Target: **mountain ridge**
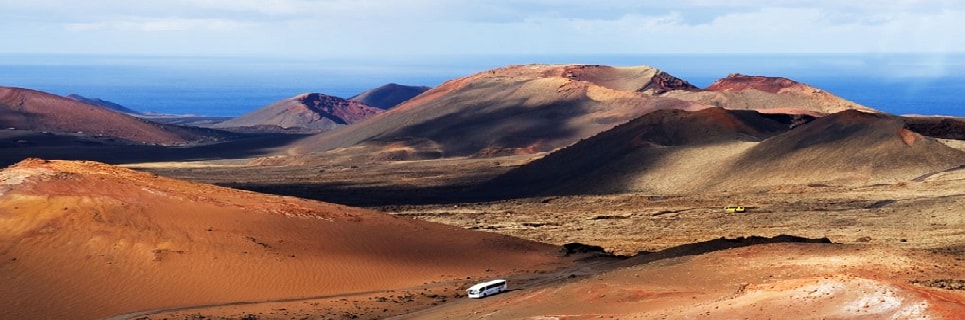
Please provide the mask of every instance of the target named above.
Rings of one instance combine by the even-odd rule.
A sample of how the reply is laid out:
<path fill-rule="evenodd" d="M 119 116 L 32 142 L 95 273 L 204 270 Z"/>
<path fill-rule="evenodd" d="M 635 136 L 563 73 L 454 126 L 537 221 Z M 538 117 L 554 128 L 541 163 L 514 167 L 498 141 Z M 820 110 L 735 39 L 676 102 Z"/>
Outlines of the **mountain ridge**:
<path fill-rule="evenodd" d="M 358 126 L 352 126 L 303 140 L 286 150 L 286 154 L 304 154 L 352 147 L 357 152 L 379 153 L 389 145 L 409 142 L 433 146 L 432 152 L 442 157 L 487 157 L 515 154 L 533 154 L 552 151 L 603 131 L 652 111 L 663 109 L 697 110 L 715 106 L 731 109 L 818 116 L 847 109 L 858 109 L 868 112 L 875 111 L 809 86 L 784 78 L 732 75 L 707 89 L 700 89 L 686 81 L 649 66 L 617 67 L 598 65 L 513 65 L 485 71 L 447 81 Z M 410 145 L 417 152 L 429 152 Z"/>
<path fill-rule="evenodd" d="M 159 124 L 101 107 L 77 101 L 56 95 L 36 90 L 10 87 L 0 87 L 0 127 L 24 130 L 119 138 L 136 144 L 160 144 L 169 145 L 186 144 L 206 139 L 205 134 L 199 130 L 170 125 Z"/>
<path fill-rule="evenodd" d="M 235 118 L 214 125 L 211 127 L 224 129 L 241 128 L 276 127 L 281 130 L 303 130 L 320 132 L 334 129 L 338 127 L 359 122 L 382 112 L 384 110 L 357 102 L 319 93 L 303 93 L 291 98 L 281 100 Z"/>

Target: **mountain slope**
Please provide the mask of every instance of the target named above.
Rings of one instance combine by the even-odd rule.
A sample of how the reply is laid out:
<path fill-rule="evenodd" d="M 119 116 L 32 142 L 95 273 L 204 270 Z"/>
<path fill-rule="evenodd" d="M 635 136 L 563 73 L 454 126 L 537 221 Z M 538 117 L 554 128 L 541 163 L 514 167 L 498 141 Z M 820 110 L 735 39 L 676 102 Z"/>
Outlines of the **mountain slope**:
<path fill-rule="evenodd" d="M 306 93 L 294 97 L 282 100 L 238 117 L 220 123 L 213 126 L 215 128 L 276 127 L 283 129 L 301 129 L 315 131 L 322 131 L 331 130 L 337 127 L 358 122 L 382 112 L 382 110 L 362 103 L 317 93 Z"/>
<path fill-rule="evenodd" d="M 0 307 L 5 318 L 97 318 L 157 308 L 330 295 L 418 286 L 428 282 L 530 268 L 557 261 L 556 247 L 495 234 L 396 217 L 372 211 L 288 197 L 271 196 L 213 186 L 180 181 L 93 162 L 47 161 L 32 159 L 0 171 L 0 271 Z"/>
<path fill-rule="evenodd" d="M 202 139 L 201 133 L 195 130 L 175 126 L 158 124 L 96 106 L 76 101 L 55 95 L 28 89 L 5 87 L 0 87 L 0 127 L 21 130 L 42 131 L 73 134 L 80 133 L 85 135 L 114 137 L 137 143 L 180 144 Z"/>
<path fill-rule="evenodd" d="M 377 150 L 400 144 L 434 145 L 442 156 L 486 156 L 512 154 L 529 154 L 553 150 L 610 128 L 638 116 L 657 109 L 699 109 L 705 106 L 678 100 L 653 97 L 654 93 L 676 90 L 696 90 L 691 84 L 649 67 L 618 67 L 575 65 L 527 65 L 500 68 L 449 81 L 418 96 L 368 121 L 364 125 L 349 127 L 302 141 L 290 152 L 305 153 L 361 145 Z"/>
<path fill-rule="evenodd" d="M 836 96 L 820 89 L 782 77 L 749 76 L 738 74 L 732 74 L 727 77 L 716 81 L 702 91 L 682 92 L 670 92 L 665 96 L 736 110 L 752 110 L 771 113 L 792 113 L 807 114 L 817 116 L 853 109 L 868 112 L 876 111 Z"/>
<path fill-rule="evenodd" d="M 541 153 L 564 147 L 652 111 L 664 109 L 697 110 L 713 106 L 736 110 L 755 110 L 771 113 L 789 113 L 819 116 L 838 111 L 855 109 L 870 112 L 874 111 L 821 90 L 783 78 L 732 75 L 703 90 L 659 70 L 649 67 L 615 67 L 595 65 L 523 65 L 494 69 L 444 83 L 359 126 L 354 126 L 303 140 L 288 150 L 288 154 L 301 154 L 339 149 L 341 153 L 364 155 L 391 153 L 393 159 L 421 159 L 429 155 L 440 157 L 474 156 L 481 157 Z M 399 154 L 398 150 L 404 150 L 409 156 Z"/>
<path fill-rule="evenodd" d="M 368 90 L 350 98 L 349 100 L 360 102 L 364 104 L 386 110 L 394 107 L 432 88 L 425 86 L 410 86 L 391 83 L 374 89 Z"/>
<path fill-rule="evenodd" d="M 714 108 L 693 112 L 656 112 L 547 156 L 497 178 L 482 192 L 522 190 L 538 194 L 566 194 L 639 192 L 661 194 L 731 191 L 794 184 L 860 185 L 908 181 L 924 175 L 965 165 L 965 153 L 906 129 L 900 118 L 886 115 L 849 110 L 830 115 L 802 124 L 799 116 L 768 114 L 744 111 L 728 111 Z"/>
<path fill-rule="evenodd" d="M 699 111 L 659 110 L 645 115 L 515 169 L 491 182 L 481 192 L 498 192 L 532 194 L 548 193 L 618 192 L 627 187 L 623 184 L 627 175 L 632 176 L 637 170 L 663 170 L 648 159 L 655 154 L 679 148 L 716 149 L 720 145 L 757 142 L 788 131 L 792 127 L 808 121 L 809 117 L 769 114 L 763 114 L 756 112 L 708 108 Z M 687 165 L 692 173 L 699 175 L 706 174 L 696 167 L 706 168 L 709 164 L 704 162 L 714 157 L 687 157 L 673 162 L 674 166 Z M 681 178 L 691 174 L 676 172 Z"/>
<path fill-rule="evenodd" d="M 126 107 L 119 104 L 97 98 L 89 98 L 76 94 L 71 94 L 66 96 L 66 98 L 80 102 L 92 105 L 99 106 L 118 112 L 130 114 L 135 115 L 139 115 L 142 113 Z"/>
<path fill-rule="evenodd" d="M 926 174 L 965 165 L 965 153 L 951 148 L 933 139 L 910 131 L 902 119 L 894 116 L 853 111 L 844 111 L 821 118 L 788 133 L 760 143 L 746 153 L 738 160 L 739 166 L 733 169 L 733 182 L 759 184 L 800 183 L 857 184 L 893 183 L 910 180 Z"/>

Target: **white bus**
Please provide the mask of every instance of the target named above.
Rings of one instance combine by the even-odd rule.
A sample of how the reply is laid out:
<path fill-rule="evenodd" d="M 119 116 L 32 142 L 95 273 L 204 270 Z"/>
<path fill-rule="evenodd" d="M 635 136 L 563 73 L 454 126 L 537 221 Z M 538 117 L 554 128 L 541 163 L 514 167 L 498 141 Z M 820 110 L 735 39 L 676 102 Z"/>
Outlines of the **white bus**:
<path fill-rule="evenodd" d="M 506 280 L 498 279 L 487 282 L 479 283 L 467 289 L 467 293 L 469 298 L 481 298 L 499 293 L 508 289 L 507 282 Z"/>

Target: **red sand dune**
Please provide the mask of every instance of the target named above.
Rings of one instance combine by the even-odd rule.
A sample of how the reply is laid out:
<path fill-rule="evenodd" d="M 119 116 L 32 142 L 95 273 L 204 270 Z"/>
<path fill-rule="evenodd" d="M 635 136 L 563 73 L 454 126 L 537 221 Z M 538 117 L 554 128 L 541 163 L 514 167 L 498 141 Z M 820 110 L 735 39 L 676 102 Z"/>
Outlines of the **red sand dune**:
<path fill-rule="evenodd" d="M 337 127 L 358 122 L 369 118 L 382 112 L 382 109 L 369 106 L 363 103 L 317 93 L 305 93 L 292 98 L 282 100 L 233 119 L 216 124 L 215 128 L 273 127 L 278 127 L 282 129 L 301 129 L 319 131 L 331 130 Z"/>
<path fill-rule="evenodd" d="M 159 124 L 96 106 L 51 94 L 33 90 L 7 87 L 0 87 L 0 125 L 3 129 L 12 128 L 19 130 L 44 131 L 70 134 L 81 133 L 85 135 L 113 137 L 136 143 L 181 144 L 201 139 L 201 135 L 195 130 L 175 126 Z"/>
<path fill-rule="evenodd" d="M 0 307 L 3 318 L 18 319 L 41 318 L 71 319 L 100 318 L 138 311 L 193 305 L 330 295 L 408 287 L 431 282 L 536 268 L 558 261 L 556 247 L 496 234 L 472 231 L 343 206 L 180 181 L 93 162 L 47 161 L 32 159 L 0 171 Z"/>

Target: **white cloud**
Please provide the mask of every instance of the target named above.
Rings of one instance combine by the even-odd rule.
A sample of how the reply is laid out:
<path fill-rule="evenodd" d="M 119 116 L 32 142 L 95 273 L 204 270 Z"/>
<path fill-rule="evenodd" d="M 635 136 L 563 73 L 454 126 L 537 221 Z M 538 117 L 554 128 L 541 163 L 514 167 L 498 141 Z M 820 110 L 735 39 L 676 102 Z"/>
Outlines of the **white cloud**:
<path fill-rule="evenodd" d="M 63 26 L 68 31 L 76 32 L 111 31 L 132 31 L 151 32 L 174 31 L 237 31 L 253 25 L 252 24 L 224 19 L 161 18 L 131 18 L 123 20 L 79 23 L 68 23 Z"/>
<path fill-rule="evenodd" d="M 93 0 L 81 2 L 61 0 L 0 1 L 0 33 L 15 37 L 28 27 L 32 36 L 10 39 L 21 46 L 2 49 L 31 51 L 64 50 L 39 39 L 72 37 L 81 46 L 89 42 L 90 50 L 147 51 L 139 44 L 137 33 L 167 33 L 179 35 L 166 48 L 192 53 L 214 53 L 251 52 L 323 55 L 392 54 L 535 53 L 694 53 L 865 52 L 965 52 L 965 1 L 937 0 L 855 1 L 823 0 L 697 0 L 657 1 L 617 0 L 593 3 L 580 0 L 417 0 L 401 1 L 379 0 L 182 0 L 154 1 Z M 227 33 L 238 33 L 231 37 L 245 40 L 227 43 L 212 42 L 211 38 L 224 38 Z M 112 47 L 96 43 L 110 35 Z"/>

